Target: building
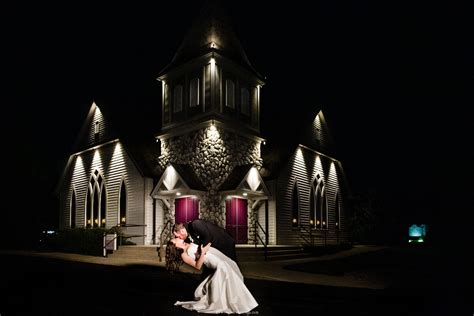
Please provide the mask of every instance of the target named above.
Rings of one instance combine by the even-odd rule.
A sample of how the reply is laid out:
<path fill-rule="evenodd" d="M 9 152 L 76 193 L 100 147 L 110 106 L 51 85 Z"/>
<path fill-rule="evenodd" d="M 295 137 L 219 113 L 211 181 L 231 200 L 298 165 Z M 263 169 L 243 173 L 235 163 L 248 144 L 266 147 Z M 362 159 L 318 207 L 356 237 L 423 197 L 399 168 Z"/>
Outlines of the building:
<path fill-rule="evenodd" d="M 162 230 L 169 230 L 173 223 L 198 218 L 209 220 L 227 229 L 239 244 L 253 243 L 282 244 L 323 244 L 343 242 L 348 237 L 345 224 L 347 187 L 341 163 L 333 157 L 334 146 L 324 114 L 319 110 L 308 124 L 307 135 L 289 142 L 271 142 L 285 148 L 266 146 L 260 130 L 260 91 L 266 80 L 251 64 L 218 1 L 209 1 L 196 20 L 169 65 L 157 75 L 162 88 L 162 107 L 161 126 L 150 126 L 141 135 L 127 132 L 127 113 L 119 113 L 110 105 L 92 104 L 73 153 L 70 157 L 59 185 L 61 228 L 76 227 L 110 227 L 121 225 L 137 244 L 159 244 Z M 264 159 L 265 153 L 270 158 L 267 164 Z"/>

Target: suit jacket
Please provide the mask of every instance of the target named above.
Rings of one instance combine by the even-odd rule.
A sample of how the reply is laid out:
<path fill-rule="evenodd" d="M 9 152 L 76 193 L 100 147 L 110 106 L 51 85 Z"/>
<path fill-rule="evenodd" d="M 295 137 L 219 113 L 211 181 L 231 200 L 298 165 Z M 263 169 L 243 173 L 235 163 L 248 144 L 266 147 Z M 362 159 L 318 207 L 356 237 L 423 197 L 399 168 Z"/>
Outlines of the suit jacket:
<path fill-rule="evenodd" d="M 186 229 L 188 233 L 188 237 L 187 242 L 193 242 L 199 245 L 205 246 L 211 241 L 211 246 L 219 250 L 233 260 L 237 262 L 235 250 L 235 242 L 232 236 L 224 229 L 206 220 L 196 219 L 185 224 Z M 189 235 L 193 239 L 191 240 L 189 239 Z"/>

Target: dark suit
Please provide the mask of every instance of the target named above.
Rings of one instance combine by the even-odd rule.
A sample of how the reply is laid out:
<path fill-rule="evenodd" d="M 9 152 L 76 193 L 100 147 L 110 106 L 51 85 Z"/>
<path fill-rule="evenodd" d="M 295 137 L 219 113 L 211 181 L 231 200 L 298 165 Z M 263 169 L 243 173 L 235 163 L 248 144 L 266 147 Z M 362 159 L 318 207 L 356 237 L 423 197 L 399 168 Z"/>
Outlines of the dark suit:
<path fill-rule="evenodd" d="M 235 247 L 235 242 L 232 236 L 224 229 L 208 221 L 197 219 L 184 224 L 188 233 L 188 238 L 184 241 L 189 242 L 193 242 L 204 247 L 210 242 L 212 247 L 217 249 L 236 262 L 237 262 Z M 204 267 L 202 275 L 202 279 L 214 272 L 210 268 Z"/>

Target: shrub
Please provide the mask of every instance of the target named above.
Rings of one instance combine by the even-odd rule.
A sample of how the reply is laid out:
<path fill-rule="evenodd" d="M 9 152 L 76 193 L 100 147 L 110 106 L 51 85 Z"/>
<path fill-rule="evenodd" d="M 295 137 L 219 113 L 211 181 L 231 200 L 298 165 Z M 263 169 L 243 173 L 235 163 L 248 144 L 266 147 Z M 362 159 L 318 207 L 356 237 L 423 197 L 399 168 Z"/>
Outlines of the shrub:
<path fill-rule="evenodd" d="M 88 229 L 82 228 L 74 228 L 72 229 L 65 229 L 60 231 L 55 235 L 51 236 L 43 241 L 41 245 L 41 249 L 52 251 L 66 252 L 98 256 L 102 256 L 103 252 L 103 238 L 105 230 L 101 228 L 92 228 Z"/>

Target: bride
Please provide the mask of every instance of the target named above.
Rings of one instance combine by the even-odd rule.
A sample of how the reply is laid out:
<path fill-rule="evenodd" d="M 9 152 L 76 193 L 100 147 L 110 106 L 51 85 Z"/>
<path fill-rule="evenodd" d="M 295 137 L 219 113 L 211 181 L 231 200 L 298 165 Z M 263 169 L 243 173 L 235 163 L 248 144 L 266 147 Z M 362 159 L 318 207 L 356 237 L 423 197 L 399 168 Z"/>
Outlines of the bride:
<path fill-rule="evenodd" d="M 217 249 L 212 247 L 210 243 L 203 247 L 193 243 L 189 244 L 178 238 L 174 238 L 167 244 L 166 255 L 166 266 L 168 270 L 176 271 L 183 262 L 199 270 L 204 265 L 209 268 L 215 270 L 214 273 L 208 276 L 199 284 L 194 293 L 195 301 L 178 301 L 174 304 L 187 309 L 205 313 L 246 313 L 255 308 L 258 304 L 243 282 L 243 277 L 236 263 Z"/>

